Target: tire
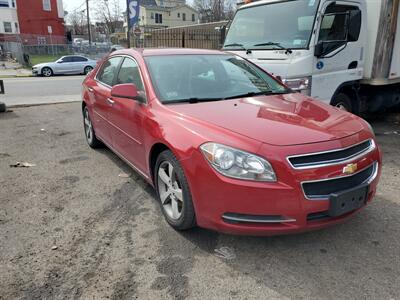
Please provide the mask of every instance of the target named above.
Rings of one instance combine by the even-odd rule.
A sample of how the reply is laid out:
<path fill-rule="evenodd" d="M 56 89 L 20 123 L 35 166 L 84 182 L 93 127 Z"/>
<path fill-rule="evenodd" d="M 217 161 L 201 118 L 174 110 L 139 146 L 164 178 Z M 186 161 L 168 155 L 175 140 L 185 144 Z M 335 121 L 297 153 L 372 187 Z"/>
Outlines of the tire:
<path fill-rule="evenodd" d="M 99 148 L 101 148 L 103 145 L 101 141 L 97 139 L 90 117 L 89 111 L 87 107 L 85 106 L 83 110 L 83 119 L 84 129 L 86 140 L 89 146 L 94 149 Z"/>
<path fill-rule="evenodd" d="M 52 74 L 54 74 L 52 69 L 48 67 L 44 67 L 41 72 L 42 75 L 46 77 L 50 77 L 54 75 Z"/>
<path fill-rule="evenodd" d="M 84 75 L 86 75 L 90 73 L 93 69 L 94 68 L 90 66 L 86 66 L 84 69 Z"/>
<path fill-rule="evenodd" d="M 350 98 L 350 97 L 343 93 L 338 93 L 333 100 L 332 99 L 331 105 L 336 107 L 342 110 L 349 112 L 353 112 L 353 108 L 351 99 Z"/>
<path fill-rule="evenodd" d="M 6 112 L 6 104 L 2 102 L 0 102 L 0 113 L 5 112 Z"/>
<path fill-rule="evenodd" d="M 193 228 L 196 223 L 194 208 L 188 183 L 182 168 L 176 157 L 174 155 L 170 150 L 164 150 L 158 157 L 155 165 L 154 174 L 157 197 L 161 206 L 162 211 L 167 222 L 176 230 L 187 230 Z"/>

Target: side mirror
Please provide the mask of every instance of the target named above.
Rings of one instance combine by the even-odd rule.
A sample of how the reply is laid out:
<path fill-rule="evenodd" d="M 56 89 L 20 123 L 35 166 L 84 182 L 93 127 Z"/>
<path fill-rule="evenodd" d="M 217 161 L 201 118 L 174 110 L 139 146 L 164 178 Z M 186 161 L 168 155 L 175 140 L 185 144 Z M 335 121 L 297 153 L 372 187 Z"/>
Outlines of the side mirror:
<path fill-rule="evenodd" d="M 315 57 L 320 58 L 318 57 L 322 57 L 324 50 L 324 46 L 323 42 L 319 42 L 319 43 L 315 45 L 314 53 Z"/>
<path fill-rule="evenodd" d="M 348 31 L 347 40 L 351 42 L 357 41 L 359 37 L 361 28 L 362 16 L 361 10 L 354 10 L 349 12 L 348 29 Z"/>
<path fill-rule="evenodd" d="M 141 95 L 137 88 L 134 84 L 130 83 L 126 84 L 120 84 L 113 86 L 112 90 L 111 91 L 111 97 L 130 99 L 135 100 L 141 103 L 145 103 L 145 97 Z"/>

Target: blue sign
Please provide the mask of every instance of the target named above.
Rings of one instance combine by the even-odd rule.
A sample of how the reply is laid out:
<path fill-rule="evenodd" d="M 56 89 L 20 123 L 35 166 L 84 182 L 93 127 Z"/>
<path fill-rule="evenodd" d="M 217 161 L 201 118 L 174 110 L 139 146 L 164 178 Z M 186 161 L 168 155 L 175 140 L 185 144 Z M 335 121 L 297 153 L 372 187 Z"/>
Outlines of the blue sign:
<path fill-rule="evenodd" d="M 318 61 L 317 65 L 316 66 L 318 70 L 319 70 L 323 69 L 324 65 L 325 64 L 321 61 Z"/>
<path fill-rule="evenodd" d="M 129 22 L 129 28 L 131 28 L 135 26 L 138 22 L 139 18 L 139 10 L 140 12 L 139 0 L 127 0 L 127 10 Z"/>

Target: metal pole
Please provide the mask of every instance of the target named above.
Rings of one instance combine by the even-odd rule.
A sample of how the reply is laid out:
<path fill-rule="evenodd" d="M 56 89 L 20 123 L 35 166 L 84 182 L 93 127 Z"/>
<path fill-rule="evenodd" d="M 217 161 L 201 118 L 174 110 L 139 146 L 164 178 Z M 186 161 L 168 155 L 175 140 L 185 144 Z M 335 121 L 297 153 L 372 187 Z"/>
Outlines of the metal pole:
<path fill-rule="evenodd" d="M 90 20 L 89 7 L 89 0 L 86 0 L 86 4 L 87 18 L 88 34 L 89 45 L 91 46 L 92 41 L 91 32 Z"/>
<path fill-rule="evenodd" d="M 127 46 L 129 49 L 131 45 L 130 40 L 131 40 L 130 37 L 130 26 L 129 9 L 129 0 L 127 0 L 127 9 L 126 13 L 127 29 L 127 44 L 128 44 Z"/>

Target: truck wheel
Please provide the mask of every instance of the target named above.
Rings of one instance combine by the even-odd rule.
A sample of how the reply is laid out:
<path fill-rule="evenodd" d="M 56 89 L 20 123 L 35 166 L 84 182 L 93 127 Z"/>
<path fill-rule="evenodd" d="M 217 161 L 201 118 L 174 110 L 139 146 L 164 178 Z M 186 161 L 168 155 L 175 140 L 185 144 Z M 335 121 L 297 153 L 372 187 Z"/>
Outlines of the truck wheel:
<path fill-rule="evenodd" d="M 336 107 L 342 110 L 349 112 L 353 112 L 352 104 L 351 100 L 347 95 L 343 93 L 338 93 L 340 94 L 337 94 L 333 100 L 332 99 L 331 105 Z"/>
<path fill-rule="evenodd" d="M 0 102 L 0 114 L 2 112 L 6 112 L 6 104 L 2 102 Z"/>

